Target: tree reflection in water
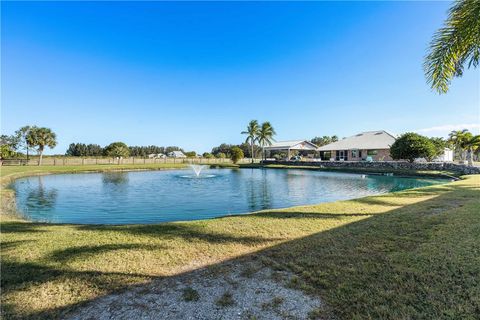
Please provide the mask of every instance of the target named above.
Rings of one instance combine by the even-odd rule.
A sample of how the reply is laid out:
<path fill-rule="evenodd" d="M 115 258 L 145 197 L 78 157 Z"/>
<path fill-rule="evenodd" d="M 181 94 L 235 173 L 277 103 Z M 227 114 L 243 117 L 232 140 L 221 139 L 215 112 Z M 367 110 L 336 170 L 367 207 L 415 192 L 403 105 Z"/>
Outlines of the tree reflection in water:
<path fill-rule="evenodd" d="M 49 189 L 44 186 L 43 181 L 43 177 L 39 176 L 38 179 L 38 187 L 33 189 L 27 194 L 26 201 L 26 208 L 33 210 L 51 210 L 55 205 L 57 197 L 57 190 L 54 188 Z"/>
<path fill-rule="evenodd" d="M 102 181 L 104 185 L 113 185 L 120 186 L 128 184 L 129 179 L 128 177 L 128 173 L 124 172 L 107 172 L 102 174 Z"/>

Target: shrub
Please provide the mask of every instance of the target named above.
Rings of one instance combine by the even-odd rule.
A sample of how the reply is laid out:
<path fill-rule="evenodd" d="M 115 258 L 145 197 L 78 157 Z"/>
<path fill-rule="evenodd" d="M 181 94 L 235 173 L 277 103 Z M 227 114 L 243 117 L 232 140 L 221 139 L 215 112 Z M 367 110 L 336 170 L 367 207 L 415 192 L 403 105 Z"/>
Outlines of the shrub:
<path fill-rule="evenodd" d="M 203 158 L 207 158 L 208 159 L 213 158 L 213 155 L 210 153 L 206 152 L 202 154 Z"/>
<path fill-rule="evenodd" d="M 422 158 L 430 159 L 434 157 L 435 153 L 435 147 L 431 140 L 424 136 L 414 133 L 405 133 L 394 142 L 390 148 L 390 152 L 393 159 L 398 160 L 403 159 L 413 163 L 416 158 Z"/>
<path fill-rule="evenodd" d="M 187 156 L 189 158 L 193 158 L 197 156 L 196 152 L 194 151 L 188 151 L 190 152 L 185 152 L 185 156 Z"/>
<path fill-rule="evenodd" d="M 244 154 L 242 150 L 238 147 L 233 147 L 231 150 L 231 154 L 230 158 L 235 165 L 239 160 L 244 158 Z"/>

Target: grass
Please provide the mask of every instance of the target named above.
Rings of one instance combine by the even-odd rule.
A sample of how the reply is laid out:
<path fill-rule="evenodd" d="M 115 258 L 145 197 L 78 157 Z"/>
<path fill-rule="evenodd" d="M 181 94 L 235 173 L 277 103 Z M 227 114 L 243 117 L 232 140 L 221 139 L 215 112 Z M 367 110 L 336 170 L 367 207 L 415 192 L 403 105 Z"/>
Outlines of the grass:
<path fill-rule="evenodd" d="M 231 306 L 235 304 L 235 301 L 231 292 L 225 292 L 216 302 L 217 306 L 225 308 Z"/>
<path fill-rule="evenodd" d="M 345 319 L 373 318 L 396 319 L 475 319 L 480 309 L 480 176 L 476 175 L 451 183 L 347 201 L 259 212 L 255 214 L 200 221 L 145 225 L 107 226 L 42 224 L 25 221 L 10 215 L 1 215 L 2 297 L 3 318 L 55 318 L 95 298 L 162 277 L 173 277 L 196 268 L 204 267 L 221 269 L 226 262 L 237 261 L 241 263 L 259 259 L 274 270 L 287 270 L 295 275 L 291 284 L 321 298 L 326 306 L 314 314 Z M 42 171 L 25 172 L 17 169 L 2 168 L 3 180 L 10 180 L 12 175 L 38 174 Z"/>
<path fill-rule="evenodd" d="M 194 301 L 198 301 L 200 297 L 198 291 L 190 287 L 189 287 L 185 289 L 184 288 L 182 296 L 184 300 L 185 301 L 189 302 Z"/>

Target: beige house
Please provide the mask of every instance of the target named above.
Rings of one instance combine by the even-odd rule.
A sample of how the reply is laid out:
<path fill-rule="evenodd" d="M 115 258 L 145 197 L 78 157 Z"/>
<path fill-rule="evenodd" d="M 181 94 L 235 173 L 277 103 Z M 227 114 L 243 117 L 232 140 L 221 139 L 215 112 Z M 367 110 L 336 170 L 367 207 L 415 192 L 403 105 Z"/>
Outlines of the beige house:
<path fill-rule="evenodd" d="M 363 132 L 327 145 L 322 146 L 318 148 L 322 160 L 349 161 L 373 160 L 376 161 L 391 161 L 392 159 L 390 155 L 390 146 L 395 142 L 396 138 L 395 136 L 385 131 L 381 130 L 382 131 L 373 131 Z"/>

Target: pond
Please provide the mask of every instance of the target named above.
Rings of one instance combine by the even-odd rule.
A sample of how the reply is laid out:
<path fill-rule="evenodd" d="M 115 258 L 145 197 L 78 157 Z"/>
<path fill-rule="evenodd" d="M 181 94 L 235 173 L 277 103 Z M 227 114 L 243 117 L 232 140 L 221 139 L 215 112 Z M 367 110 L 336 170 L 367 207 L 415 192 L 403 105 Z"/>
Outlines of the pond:
<path fill-rule="evenodd" d="M 28 220 L 57 223 L 100 224 L 119 224 L 152 223 L 204 219 L 265 209 L 278 208 L 357 198 L 366 196 L 443 183 L 445 180 L 327 172 L 295 169 L 204 169 L 197 178 L 191 170 L 145 171 L 67 174 L 29 177 L 16 180 L 11 186 L 15 191 L 18 209 Z"/>

